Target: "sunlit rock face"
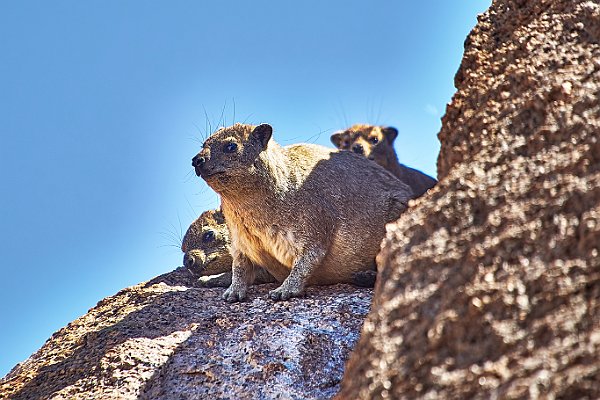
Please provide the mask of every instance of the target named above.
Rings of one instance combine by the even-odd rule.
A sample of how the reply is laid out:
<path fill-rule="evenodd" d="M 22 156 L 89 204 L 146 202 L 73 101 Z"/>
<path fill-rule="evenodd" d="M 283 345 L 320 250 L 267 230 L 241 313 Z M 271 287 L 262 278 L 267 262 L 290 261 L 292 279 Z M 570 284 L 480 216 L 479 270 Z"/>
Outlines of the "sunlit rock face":
<path fill-rule="evenodd" d="M 0 399 L 237 399 L 266 398 L 313 399 L 331 398 L 339 389 L 345 363 L 351 350 L 358 339 L 360 328 L 371 303 L 372 289 L 361 289 L 346 285 L 308 288 L 307 297 L 277 303 L 266 298 L 275 285 L 252 286 L 247 303 L 229 304 L 220 298 L 224 289 L 199 288 L 197 280 L 184 267 L 146 283 L 131 287 L 101 301 L 84 316 L 74 321 L 53 335 L 42 348 L 0 380 Z"/>
<path fill-rule="evenodd" d="M 438 163 L 439 184 L 390 227 L 378 262 L 381 273 L 374 297 L 374 305 L 363 328 L 363 334 L 347 366 L 339 398 L 600 398 L 600 4 L 596 1 L 561 0 L 547 1 L 495 0 L 465 41 L 465 55 L 455 79 L 457 91 L 446 110 L 440 135 L 441 147 Z"/>

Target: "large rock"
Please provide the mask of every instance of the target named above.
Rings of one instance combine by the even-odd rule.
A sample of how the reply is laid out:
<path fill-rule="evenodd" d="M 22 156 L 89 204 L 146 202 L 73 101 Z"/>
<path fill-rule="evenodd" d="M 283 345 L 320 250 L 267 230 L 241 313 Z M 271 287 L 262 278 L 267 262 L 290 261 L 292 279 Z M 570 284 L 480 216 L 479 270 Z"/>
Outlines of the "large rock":
<path fill-rule="evenodd" d="M 365 323 L 360 340 L 348 363 L 339 398 L 552 398 L 600 398 L 600 6 L 598 1 L 558 0 L 495 0 L 466 40 L 464 59 L 454 81 L 458 90 L 447 110 L 440 135 L 441 149 L 438 164 L 440 184 L 390 228 L 378 261 L 382 273 L 375 292 L 373 308 Z"/>
<path fill-rule="evenodd" d="M 293 399 L 330 398 L 338 391 L 345 361 L 359 334 L 360 328 L 370 306 L 372 290 L 340 285 L 308 289 L 308 297 L 277 303 L 267 299 L 268 292 L 274 285 L 253 286 L 248 303 L 229 304 L 220 299 L 223 289 L 208 289 L 195 287 L 195 279 L 182 268 L 173 273 L 162 276 L 150 282 L 125 289 L 114 296 L 104 299 L 84 316 L 74 321 L 53 335 L 39 351 L 13 369 L 0 383 L 0 399 L 233 399 L 272 398 Z"/>

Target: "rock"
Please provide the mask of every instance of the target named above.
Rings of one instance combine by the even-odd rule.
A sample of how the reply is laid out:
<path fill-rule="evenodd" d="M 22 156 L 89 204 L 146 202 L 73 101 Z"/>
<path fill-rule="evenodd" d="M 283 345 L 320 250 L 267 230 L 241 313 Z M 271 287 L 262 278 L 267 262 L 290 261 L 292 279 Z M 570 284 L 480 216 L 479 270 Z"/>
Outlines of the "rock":
<path fill-rule="evenodd" d="M 85 315 L 54 334 L 39 351 L 17 366 L 0 381 L 0 399 L 183 399 L 216 398 L 228 399 L 271 398 L 293 399 L 330 398 L 338 391 L 345 361 L 358 338 L 359 331 L 370 305 L 372 290 L 343 285 L 308 288 L 307 297 L 276 303 L 266 298 L 275 285 L 253 286 L 248 303 L 229 304 L 221 299 L 222 289 L 194 288 L 195 279 L 182 268 L 146 283 L 131 287 L 101 301 Z"/>
<path fill-rule="evenodd" d="M 381 274 L 374 296 L 374 305 L 364 325 L 360 341 L 350 357 L 338 399 L 407 398 L 600 398 L 600 4 L 596 1 L 564 0 L 495 0 L 465 41 L 465 55 L 455 80 L 457 91 L 447 109 L 439 137 L 442 144 L 437 166 L 441 182 L 389 228 L 378 262 Z"/>

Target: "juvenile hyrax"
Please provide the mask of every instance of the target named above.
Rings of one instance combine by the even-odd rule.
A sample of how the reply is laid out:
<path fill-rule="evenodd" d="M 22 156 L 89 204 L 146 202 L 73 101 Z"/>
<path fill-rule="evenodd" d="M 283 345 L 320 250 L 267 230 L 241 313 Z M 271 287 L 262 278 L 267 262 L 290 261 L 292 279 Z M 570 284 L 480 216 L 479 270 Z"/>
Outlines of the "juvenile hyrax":
<path fill-rule="evenodd" d="M 248 285 L 253 281 L 254 265 L 261 265 L 283 284 L 269 293 L 272 299 L 281 300 L 300 295 L 306 285 L 353 282 L 355 275 L 374 270 L 374 260 L 385 232 L 385 224 L 398 218 L 405 209 L 412 192 L 410 188 L 392 176 L 389 172 L 364 158 L 349 152 L 337 152 L 318 145 L 301 144 L 282 147 L 272 140 L 272 127 L 266 123 L 256 126 L 238 124 L 220 129 L 206 140 L 201 151 L 191 160 L 197 175 L 202 177 L 221 197 L 221 206 L 230 232 L 233 267 L 232 283 L 222 296 L 228 301 L 238 301 L 245 298 Z"/>
<path fill-rule="evenodd" d="M 393 144 L 398 134 L 397 128 L 391 127 L 387 127 L 357 124 L 345 130 L 334 133 L 331 137 L 332 143 L 341 150 L 348 150 L 364 156 L 382 166 L 411 187 L 415 197 L 419 197 L 438 182 L 435 179 L 415 169 L 411 168 L 399 163 L 397 155 Z"/>
<path fill-rule="evenodd" d="M 200 282 L 206 287 L 228 287 L 231 283 L 231 272 L 232 258 L 230 252 L 230 244 L 229 233 L 221 210 L 210 210 L 202 213 L 188 228 L 183 238 L 181 248 L 184 253 L 183 265 L 191 271 L 200 275 Z M 266 283 L 275 281 L 273 277 L 261 268 L 257 268 L 257 274 L 256 283 Z"/>

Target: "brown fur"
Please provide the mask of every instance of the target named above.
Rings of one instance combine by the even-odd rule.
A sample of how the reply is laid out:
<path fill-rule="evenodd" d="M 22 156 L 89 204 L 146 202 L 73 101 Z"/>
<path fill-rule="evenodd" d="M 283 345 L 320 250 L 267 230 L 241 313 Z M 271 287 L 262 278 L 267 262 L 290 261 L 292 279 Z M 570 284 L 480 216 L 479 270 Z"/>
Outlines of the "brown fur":
<path fill-rule="evenodd" d="M 231 272 L 232 258 L 230 252 L 230 244 L 229 233 L 221 210 L 210 210 L 204 212 L 191 224 L 183 238 L 181 248 L 184 253 L 183 265 L 194 273 L 200 275 L 200 282 L 206 287 L 228 287 L 231 283 Z M 262 283 L 275 282 L 274 278 L 263 269 L 258 267 L 256 283 Z"/>
<path fill-rule="evenodd" d="M 352 282 L 355 275 L 375 269 L 374 260 L 385 232 L 385 224 L 398 218 L 412 196 L 411 189 L 381 167 L 353 153 L 333 151 L 322 146 L 303 144 L 282 147 L 271 139 L 272 129 L 267 123 L 254 127 L 249 125 L 238 124 L 219 130 L 205 141 L 202 151 L 191 161 L 196 171 L 221 197 L 223 210 L 230 232 L 233 261 L 233 283 L 224 294 L 226 301 L 238 301 L 243 299 L 254 274 L 254 265 L 263 265 L 282 285 L 270 293 L 271 298 L 278 300 L 300 295 L 306 285 Z"/>
<path fill-rule="evenodd" d="M 401 180 L 409 185 L 413 191 L 415 197 L 419 197 L 438 182 L 435 179 L 415 169 L 411 168 L 399 163 L 397 155 L 394 147 L 394 141 L 397 137 L 398 131 L 392 127 L 375 126 L 362 124 L 357 124 L 345 130 L 334 133 L 331 138 L 332 143 L 341 150 L 346 150 L 361 154 L 385 168 Z"/>

